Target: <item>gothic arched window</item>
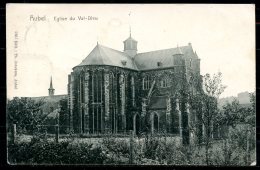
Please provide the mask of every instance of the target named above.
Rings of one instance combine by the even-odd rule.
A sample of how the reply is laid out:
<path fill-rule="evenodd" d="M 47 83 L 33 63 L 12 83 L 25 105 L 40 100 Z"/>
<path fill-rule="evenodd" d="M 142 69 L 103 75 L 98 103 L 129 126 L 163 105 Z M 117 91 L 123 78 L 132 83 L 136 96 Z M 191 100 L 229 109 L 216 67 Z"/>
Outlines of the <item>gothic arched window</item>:
<path fill-rule="evenodd" d="M 132 106 L 135 106 L 135 81 L 133 75 L 131 78 L 131 96 L 132 102 Z"/>
<path fill-rule="evenodd" d="M 126 97 L 125 92 L 126 94 L 126 79 L 127 79 L 125 75 L 123 74 L 121 74 L 119 79 L 120 87 L 121 104 L 121 114 L 124 115 L 125 113 L 125 109 Z"/>
<path fill-rule="evenodd" d="M 110 73 L 109 76 L 109 101 L 110 103 L 114 103 L 115 101 L 115 89 L 116 91 L 115 86 L 115 78 L 113 73 Z"/>
<path fill-rule="evenodd" d="M 103 85 L 102 79 L 102 75 L 101 73 L 97 73 L 93 75 L 92 83 L 93 95 L 93 99 L 94 103 L 101 103 L 102 93 L 102 83 Z"/>
<path fill-rule="evenodd" d="M 150 78 L 147 74 L 143 79 L 143 90 L 146 90 L 150 88 Z"/>
<path fill-rule="evenodd" d="M 193 78 L 194 77 L 190 77 L 189 83 L 189 87 L 191 94 L 194 94 L 194 82 L 192 81 L 194 81 Z"/>
<path fill-rule="evenodd" d="M 160 87 L 165 88 L 170 86 L 170 81 L 168 76 L 167 76 L 163 78 L 162 78 L 160 82 Z"/>
<path fill-rule="evenodd" d="M 116 88 L 116 80 L 114 74 L 111 72 L 109 75 L 109 111 L 111 123 L 111 131 L 112 133 L 116 133 L 117 125 L 116 106 L 115 108 L 116 102 L 116 92 L 115 94 Z"/>
<path fill-rule="evenodd" d="M 91 109 L 92 111 L 90 114 L 91 130 L 93 133 L 97 133 L 102 131 L 103 116 L 102 112 L 103 112 L 102 108 L 102 104 L 103 100 L 104 100 L 102 96 L 103 92 L 104 81 L 103 80 L 103 73 L 101 72 L 95 72 L 92 76 L 91 84 L 92 94 L 92 105 Z"/>
<path fill-rule="evenodd" d="M 84 73 L 83 71 L 80 75 L 79 90 L 80 94 L 79 92 L 80 100 L 80 102 L 81 100 L 83 104 L 84 100 Z"/>

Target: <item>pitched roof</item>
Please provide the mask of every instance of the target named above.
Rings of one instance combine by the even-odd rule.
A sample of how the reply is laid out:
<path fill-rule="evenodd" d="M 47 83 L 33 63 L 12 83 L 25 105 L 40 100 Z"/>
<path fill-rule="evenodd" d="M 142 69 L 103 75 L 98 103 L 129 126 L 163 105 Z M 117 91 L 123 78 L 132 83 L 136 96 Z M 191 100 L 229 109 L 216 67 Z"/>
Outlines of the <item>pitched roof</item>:
<path fill-rule="evenodd" d="M 161 67 L 170 67 L 174 65 L 174 55 L 182 53 L 184 57 L 190 56 L 192 57 L 196 57 L 194 54 L 192 47 L 189 44 L 188 46 L 184 46 L 175 48 L 166 49 L 154 51 L 142 53 L 137 54 L 134 58 L 134 60 L 139 70 L 145 70 L 154 69 L 158 68 L 157 62 L 161 62 Z"/>
<path fill-rule="evenodd" d="M 33 100 L 37 101 L 42 100 L 52 102 L 56 102 L 62 99 L 66 99 L 67 97 L 66 93 L 65 95 L 59 95 L 47 96 L 33 97 L 28 97 L 26 98 L 31 98 Z"/>
<path fill-rule="evenodd" d="M 178 56 L 177 55 L 177 54 L 182 55 L 183 58 L 191 57 L 196 58 L 198 58 L 197 54 L 195 54 L 193 50 L 191 45 L 173 48 L 154 51 L 147 52 L 143 53 L 139 53 L 132 58 L 132 57 L 125 53 L 120 51 L 109 48 L 99 44 L 98 43 L 95 47 L 85 59 L 78 65 L 76 66 L 93 65 L 107 65 L 114 66 L 136 70 L 143 70 L 158 69 L 158 62 L 160 62 L 160 68 L 165 68 L 174 66 L 174 57 Z"/>
<path fill-rule="evenodd" d="M 89 65 L 109 65 L 132 69 L 137 70 L 137 67 L 132 58 L 133 57 L 128 56 L 126 53 L 109 48 L 99 44 L 96 45 L 96 46 L 90 53 L 78 66 Z M 122 61 L 126 61 L 126 62 L 125 66 L 123 63 L 125 63 Z"/>

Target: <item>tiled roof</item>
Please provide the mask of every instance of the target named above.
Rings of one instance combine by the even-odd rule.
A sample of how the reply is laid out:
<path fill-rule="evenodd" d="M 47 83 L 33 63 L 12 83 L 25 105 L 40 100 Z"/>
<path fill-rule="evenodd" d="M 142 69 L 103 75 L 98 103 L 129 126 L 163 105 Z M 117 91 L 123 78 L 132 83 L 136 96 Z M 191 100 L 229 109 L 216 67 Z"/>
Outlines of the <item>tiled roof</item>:
<path fill-rule="evenodd" d="M 115 50 L 104 46 L 99 44 L 96 45 L 96 46 L 91 52 L 78 66 L 89 65 L 109 65 L 132 69 L 137 70 L 137 68 L 132 58 L 126 54 L 120 51 Z M 124 66 L 124 61 L 126 61 L 125 65 Z"/>
<path fill-rule="evenodd" d="M 167 49 L 154 51 L 142 53 L 137 54 L 134 58 L 134 60 L 139 70 L 145 70 L 154 69 L 158 68 L 157 62 L 161 62 L 161 67 L 170 67 L 174 65 L 174 54 L 179 54 L 180 52 L 183 53 L 183 56 L 186 57 L 188 56 L 195 57 L 193 50 L 191 46 L 184 46 L 182 47 L 173 48 Z"/>
<path fill-rule="evenodd" d="M 78 66 L 89 65 L 108 65 L 115 66 L 123 68 L 127 68 L 135 70 L 144 70 L 157 69 L 158 67 L 158 62 L 160 62 L 160 68 L 164 68 L 173 66 L 174 64 L 174 55 L 179 54 L 183 54 L 183 58 L 190 57 L 198 58 L 197 54 L 195 54 L 193 50 L 191 45 L 173 48 L 154 51 L 142 53 L 139 53 L 135 56 L 133 58 L 123 52 L 109 48 L 99 44 L 96 45 L 96 46 L 90 53 Z M 126 61 L 126 64 L 124 65 L 124 61 Z"/>

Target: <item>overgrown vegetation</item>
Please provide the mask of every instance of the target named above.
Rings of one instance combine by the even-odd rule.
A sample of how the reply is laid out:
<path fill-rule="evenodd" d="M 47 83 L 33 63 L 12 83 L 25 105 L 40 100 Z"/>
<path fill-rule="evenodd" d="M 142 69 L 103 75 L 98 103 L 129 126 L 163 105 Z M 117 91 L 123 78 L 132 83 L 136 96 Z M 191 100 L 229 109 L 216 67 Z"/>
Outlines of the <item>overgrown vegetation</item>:
<path fill-rule="evenodd" d="M 93 147 L 93 144 L 83 143 L 71 143 L 67 141 L 63 142 L 57 143 L 51 141 L 43 140 L 39 138 L 35 137 L 29 143 L 25 142 L 20 143 L 16 144 L 10 144 L 8 147 L 8 159 L 9 163 L 14 164 L 101 164 L 105 163 L 106 159 L 106 155 L 104 151 L 103 151 L 101 147 Z"/>
<path fill-rule="evenodd" d="M 196 111 L 197 117 L 200 121 L 196 124 L 190 124 L 188 130 L 197 136 L 195 141 L 188 144 L 181 141 L 176 137 L 168 137 L 164 134 L 157 136 L 152 136 L 148 134 L 140 135 L 133 140 L 133 149 L 130 151 L 130 139 L 111 136 L 105 136 L 101 139 L 97 141 L 77 136 L 71 130 L 67 137 L 58 143 L 53 140 L 49 140 L 47 133 L 43 133 L 44 129 L 39 129 L 39 125 L 45 120 L 47 114 L 42 114 L 40 107 L 45 103 L 42 101 L 35 101 L 28 98 L 15 98 L 9 101 L 7 105 L 8 117 L 8 125 L 17 124 L 17 128 L 18 134 L 32 134 L 33 136 L 30 142 L 26 141 L 12 142 L 8 142 L 8 161 L 12 164 L 128 164 L 130 159 L 130 153 L 133 153 L 133 163 L 153 165 L 159 164 L 186 165 L 250 165 L 255 159 L 256 148 L 255 143 L 255 95 L 251 93 L 251 106 L 247 107 L 243 107 L 235 100 L 225 105 L 221 111 L 217 106 L 216 99 L 223 91 L 225 87 L 221 83 L 221 74 L 217 74 L 211 78 L 208 74 L 204 78 L 205 93 L 197 95 L 185 94 L 187 98 L 186 100 L 190 100 L 191 106 Z M 65 99 L 60 102 L 60 121 L 65 123 L 69 119 L 66 115 L 67 104 Z M 225 135 L 221 135 L 217 140 L 213 138 L 214 130 L 221 127 L 225 130 Z M 205 129 L 205 134 L 198 130 L 203 126 Z M 67 133 L 68 129 L 66 128 L 61 130 L 62 133 Z M 12 132 L 9 128 L 7 132 Z"/>

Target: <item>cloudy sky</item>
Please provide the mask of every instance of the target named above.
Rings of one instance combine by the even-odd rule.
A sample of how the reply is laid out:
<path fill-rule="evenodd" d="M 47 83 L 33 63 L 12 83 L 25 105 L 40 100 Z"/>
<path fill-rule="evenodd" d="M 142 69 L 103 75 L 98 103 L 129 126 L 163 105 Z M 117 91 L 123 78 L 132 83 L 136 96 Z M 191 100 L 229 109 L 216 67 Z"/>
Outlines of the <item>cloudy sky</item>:
<path fill-rule="evenodd" d="M 247 91 L 254 91 L 255 87 L 255 26 L 254 5 L 168 5 L 115 5 L 94 5 L 65 5 L 15 4 L 7 4 L 7 11 L 7 97 L 20 96 L 47 96 L 51 75 L 53 79 L 53 85 L 55 89 L 55 94 L 67 94 L 67 87 L 68 75 L 72 70 L 72 68 L 81 62 L 90 52 L 98 42 L 103 45 L 119 50 L 123 50 L 123 42 L 129 35 L 129 25 L 131 25 L 132 37 L 138 41 L 138 52 L 143 52 L 176 47 L 177 45 L 184 46 L 191 42 L 193 48 L 201 59 L 201 74 L 209 73 L 212 74 L 219 71 L 223 73 L 223 84 L 227 85 L 227 89 L 220 97 L 235 96 L 240 92 Z M 78 16 L 85 17 L 96 18 L 96 20 L 79 20 Z M 38 16 L 47 19 L 43 21 L 36 21 Z M 68 19 L 57 22 L 59 17 Z M 70 21 L 70 16 L 76 19 Z M 15 48 L 15 41 L 17 41 L 17 48 Z"/>

